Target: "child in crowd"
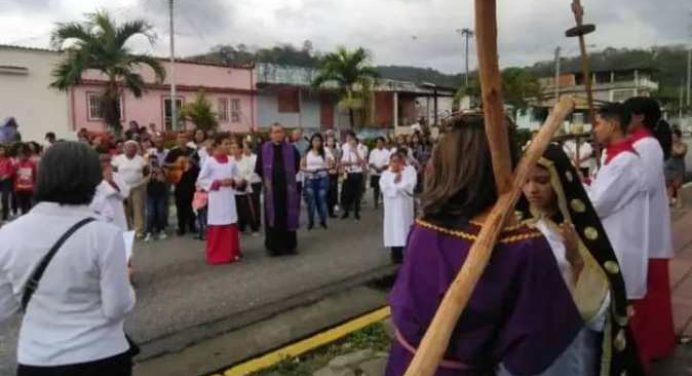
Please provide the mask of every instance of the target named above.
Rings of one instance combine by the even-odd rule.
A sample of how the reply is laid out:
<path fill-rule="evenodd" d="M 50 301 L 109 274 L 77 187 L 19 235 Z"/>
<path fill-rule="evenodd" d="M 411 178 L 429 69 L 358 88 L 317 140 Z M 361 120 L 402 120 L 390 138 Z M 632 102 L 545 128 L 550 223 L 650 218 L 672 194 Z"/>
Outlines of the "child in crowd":
<path fill-rule="evenodd" d="M 156 235 L 160 241 L 164 240 L 168 237 L 165 231 L 166 225 L 166 207 L 168 203 L 168 188 L 166 175 L 163 169 L 159 164 L 155 155 L 150 155 L 149 158 L 152 170 L 152 175 L 147 185 L 147 225 L 145 241 L 151 241 Z"/>
<path fill-rule="evenodd" d="M 33 197 L 36 183 L 37 171 L 37 167 L 35 162 L 31 161 L 31 149 L 25 144 L 21 144 L 18 149 L 18 158 L 17 163 L 14 169 L 15 181 L 15 192 L 19 208 L 22 214 L 26 214 L 31 209 L 33 202 Z"/>

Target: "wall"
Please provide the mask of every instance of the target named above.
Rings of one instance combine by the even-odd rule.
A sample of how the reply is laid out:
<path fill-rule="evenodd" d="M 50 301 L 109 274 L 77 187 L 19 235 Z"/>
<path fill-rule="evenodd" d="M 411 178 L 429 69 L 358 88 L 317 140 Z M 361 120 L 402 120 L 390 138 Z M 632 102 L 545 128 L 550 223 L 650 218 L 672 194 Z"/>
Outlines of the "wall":
<path fill-rule="evenodd" d="M 51 73 L 55 65 L 60 61 L 61 57 L 59 53 L 55 52 L 0 46 L 0 65 L 28 68 L 25 75 L 0 73 L 0 120 L 13 115 L 19 124 L 19 130 L 25 141 L 34 140 L 42 142 L 46 132 L 53 131 L 60 138 L 74 138 L 74 133 L 69 125 L 68 93 L 55 90 L 48 87 L 52 80 Z"/>
<path fill-rule="evenodd" d="M 301 95 L 301 111 L 293 113 L 282 113 L 278 111 L 278 96 L 274 90 L 268 90 L 257 95 L 258 127 L 265 128 L 273 123 L 277 122 L 289 128 L 297 128 L 301 126 L 307 129 L 313 129 L 317 130 L 322 128 L 321 115 L 321 102 L 319 94 L 309 94 L 304 91 Z M 338 115 L 334 110 L 334 124 L 337 125 Z"/>
<path fill-rule="evenodd" d="M 183 104 L 194 101 L 198 92 L 203 90 L 214 111 L 219 113 L 218 102 L 219 98 L 226 98 L 230 101 L 234 99 L 240 99 L 240 121 L 233 123 L 230 113 L 228 121 L 219 123 L 219 130 L 225 131 L 242 132 L 249 131 L 256 121 L 255 109 L 253 109 L 253 94 L 254 74 L 252 70 L 191 63 L 176 62 L 176 85 L 178 98 L 182 99 Z M 170 62 L 161 61 L 167 72 L 166 80 L 162 83 L 156 83 L 152 70 L 145 68 L 139 70 L 150 88 L 139 99 L 126 90 L 123 99 L 123 112 L 121 121 L 123 125 L 134 119 L 141 125 L 156 124 L 159 130 L 164 123 L 164 98 L 170 97 Z M 101 93 L 104 77 L 98 72 L 90 71 L 84 74 L 85 84 L 74 88 L 74 99 L 71 105 L 75 112 L 74 126 L 78 129 L 83 127 L 93 131 L 102 131 L 106 129 L 103 120 L 88 119 L 88 93 Z M 193 124 L 187 122 L 186 129 L 194 128 Z"/>

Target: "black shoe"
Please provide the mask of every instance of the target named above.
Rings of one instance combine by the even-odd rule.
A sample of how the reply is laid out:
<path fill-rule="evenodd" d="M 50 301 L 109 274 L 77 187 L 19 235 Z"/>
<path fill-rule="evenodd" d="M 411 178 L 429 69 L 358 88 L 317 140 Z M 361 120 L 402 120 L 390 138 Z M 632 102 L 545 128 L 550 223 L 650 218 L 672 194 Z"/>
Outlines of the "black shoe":
<path fill-rule="evenodd" d="M 361 218 L 360 217 L 359 213 L 356 213 L 355 215 L 355 219 L 356 221 L 360 221 Z"/>
<path fill-rule="evenodd" d="M 341 217 L 342 220 L 347 219 L 349 218 L 349 214 L 348 212 L 344 212 Z"/>
<path fill-rule="evenodd" d="M 329 216 L 329 218 L 333 218 L 331 219 L 337 218 L 337 215 L 333 214 L 335 213 L 330 213 Z"/>
<path fill-rule="evenodd" d="M 328 227 L 325 221 L 321 221 L 320 224 L 320 226 L 324 229 L 328 229 Z"/>
<path fill-rule="evenodd" d="M 177 235 L 180 236 L 184 236 L 186 234 L 184 230 L 180 229 L 179 228 L 176 232 Z"/>
<path fill-rule="evenodd" d="M 308 232 L 309 231 L 313 229 L 314 227 L 314 222 L 312 221 L 310 221 L 307 227 Z"/>

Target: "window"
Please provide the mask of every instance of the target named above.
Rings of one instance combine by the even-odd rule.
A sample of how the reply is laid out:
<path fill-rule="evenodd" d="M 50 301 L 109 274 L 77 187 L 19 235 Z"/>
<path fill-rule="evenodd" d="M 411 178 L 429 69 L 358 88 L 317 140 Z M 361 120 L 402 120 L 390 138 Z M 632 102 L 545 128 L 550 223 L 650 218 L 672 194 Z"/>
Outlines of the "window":
<path fill-rule="evenodd" d="M 279 91 L 277 96 L 278 104 L 278 113 L 296 113 L 300 112 L 300 105 L 299 90 L 295 89 L 285 89 Z"/>
<path fill-rule="evenodd" d="M 102 93 L 91 92 L 87 94 L 87 120 L 92 121 L 100 121 L 104 120 L 104 109 L 102 99 Z M 120 101 L 118 104 L 118 108 L 120 112 L 120 119 L 123 121 L 124 117 L 122 99 L 120 96 Z"/>
<path fill-rule="evenodd" d="M 228 122 L 229 118 L 229 107 L 228 98 L 219 98 L 218 101 L 218 107 L 217 111 L 219 120 L 221 122 Z"/>
<path fill-rule="evenodd" d="M 164 98 L 164 121 L 166 130 L 171 130 L 173 129 L 171 125 L 172 123 L 171 118 L 172 116 L 171 99 L 171 97 Z M 177 123 L 175 129 L 179 129 L 183 127 L 183 122 L 180 118 L 180 112 L 183 102 L 183 97 L 179 97 L 175 99 L 176 105 L 176 111 L 178 116 Z"/>
<path fill-rule="evenodd" d="M 231 122 L 234 123 L 240 123 L 241 121 L 240 99 L 234 97 L 231 101 Z"/>

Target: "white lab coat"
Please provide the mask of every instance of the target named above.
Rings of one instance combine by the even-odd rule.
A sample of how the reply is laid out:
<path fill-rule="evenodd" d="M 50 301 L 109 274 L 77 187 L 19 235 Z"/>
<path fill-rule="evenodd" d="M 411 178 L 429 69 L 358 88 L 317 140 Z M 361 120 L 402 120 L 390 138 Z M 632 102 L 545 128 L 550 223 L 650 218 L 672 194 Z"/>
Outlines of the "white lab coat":
<path fill-rule="evenodd" d="M 380 181 L 380 187 L 383 195 L 384 213 L 384 243 L 385 247 L 405 247 L 409 231 L 414 222 L 414 198 L 413 194 L 417 181 L 417 175 L 415 171 L 412 167 L 408 166 L 402 171 L 402 178 L 400 182 L 395 183 L 396 174 L 388 170 L 383 172 Z"/>
<path fill-rule="evenodd" d="M 647 137 L 637 141 L 633 145 L 640 157 L 644 170 L 643 177 L 647 191 L 647 204 L 645 217 L 646 225 L 646 241 L 649 258 L 654 259 L 669 259 L 673 257 L 672 235 L 670 215 L 670 210 L 668 203 L 664 172 L 664 160 L 663 152 L 657 140 L 652 137 Z"/>
<path fill-rule="evenodd" d="M 126 233 L 128 230 L 128 226 L 123 201 L 129 197 L 130 191 L 130 187 L 118 175 L 114 175 L 113 180 L 119 189 L 116 189 L 104 180 L 97 186 L 95 195 L 89 208 L 96 213 L 106 221 L 112 223 Z"/>
<path fill-rule="evenodd" d="M 221 226 L 237 223 L 237 214 L 235 202 L 235 190 L 230 187 L 221 187 L 213 192 L 211 188 L 214 182 L 226 179 L 238 179 L 239 175 L 236 163 L 232 158 L 228 158 L 228 163 L 220 163 L 213 157 L 209 157 L 205 162 L 198 177 L 197 184 L 205 190 L 209 192 L 208 197 L 208 211 L 207 224 L 213 226 Z"/>
<path fill-rule="evenodd" d="M 628 299 L 641 299 L 646 293 L 647 281 L 648 253 L 646 243 L 647 237 L 645 229 L 645 216 L 647 208 L 646 189 L 641 178 L 643 171 L 642 161 L 636 154 L 629 152 L 622 152 L 616 156 L 607 164 L 603 165 L 587 191 L 597 213 L 601 220 L 619 261 L 626 287 Z"/>

